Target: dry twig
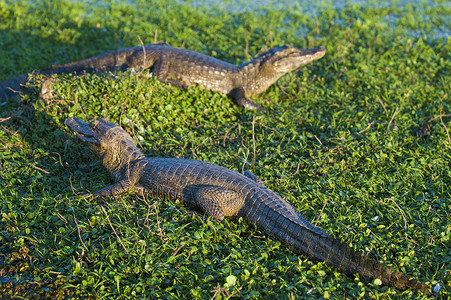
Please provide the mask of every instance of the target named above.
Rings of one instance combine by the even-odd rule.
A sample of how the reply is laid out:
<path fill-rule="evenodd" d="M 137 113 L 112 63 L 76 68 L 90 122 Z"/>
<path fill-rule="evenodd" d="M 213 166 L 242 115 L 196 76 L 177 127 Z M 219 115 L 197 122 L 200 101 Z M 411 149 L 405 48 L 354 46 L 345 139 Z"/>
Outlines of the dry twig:
<path fill-rule="evenodd" d="M 378 101 L 381 105 L 384 110 L 384 111 L 387 115 L 387 110 L 384 104 L 380 98 L 378 97 L 377 99 Z"/>
<path fill-rule="evenodd" d="M 252 169 L 254 167 L 256 158 L 256 154 L 255 139 L 255 115 L 253 115 L 252 126 L 252 134 L 253 150 L 253 158 L 252 163 L 250 169 Z"/>
<path fill-rule="evenodd" d="M 243 124 L 252 124 L 252 122 L 240 122 L 235 124 L 229 128 L 224 136 L 223 141 L 223 147 L 225 147 L 225 141 L 228 137 L 230 131 L 236 127 Z M 263 124 L 261 124 L 257 122 L 255 122 L 255 124 L 267 129 L 271 130 L 275 132 L 280 136 L 282 136 L 282 134 L 278 131 L 275 129 L 270 127 Z"/>
<path fill-rule="evenodd" d="M 140 142 L 138 137 L 135 133 L 134 127 L 137 127 L 139 130 L 139 124 L 136 124 L 134 120 L 133 122 L 132 120 L 128 115 L 126 111 L 125 112 L 125 116 L 126 116 L 128 120 L 131 125 L 132 134 L 136 141 L 136 142 L 141 149 L 145 149 L 144 148 Z M 135 120 L 138 118 L 136 115 Z"/>
<path fill-rule="evenodd" d="M 158 201 L 156 201 L 150 206 L 146 200 L 145 197 L 143 190 L 141 193 L 142 198 L 143 196 L 143 201 L 145 202 L 148 207 L 148 214 L 150 207 L 153 207 L 155 209 L 157 225 L 159 232 L 159 234 L 153 233 L 158 236 L 162 239 L 163 242 L 164 235 L 160 225 L 159 216 L 157 208 Z M 148 215 L 146 217 L 146 221 L 148 221 Z M 149 231 L 151 231 L 149 227 Z"/>
<path fill-rule="evenodd" d="M 223 141 L 223 147 L 225 147 L 225 141 L 227 138 L 230 131 L 237 126 L 241 124 L 242 123 L 237 123 L 235 124 L 227 130 L 227 131 L 224 136 Z"/>
<path fill-rule="evenodd" d="M 183 242 L 172 254 L 171 256 L 176 256 L 177 254 L 185 245 Z"/>
<path fill-rule="evenodd" d="M 244 28 L 245 47 L 244 51 L 245 59 L 249 59 L 251 56 L 249 54 L 249 39 L 247 34 L 247 30 L 248 29 Z"/>
<path fill-rule="evenodd" d="M 407 230 L 407 222 L 405 216 L 405 215 L 397 203 L 391 198 L 384 198 L 384 200 L 388 200 L 392 201 L 401 213 L 402 216 L 404 220 L 404 229 Z"/>
<path fill-rule="evenodd" d="M 158 29 L 155 29 L 154 38 L 154 42 L 156 45 L 157 41 Z"/>
<path fill-rule="evenodd" d="M 138 38 L 141 44 L 143 51 L 143 60 L 141 73 L 145 68 L 146 64 L 146 51 L 145 46 L 142 40 L 138 34 Z"/>
<path fill-rule="evenodd" d="M 157 203 L 159 202 L 154 202 L 154 204 L 152 205 L 154 208 L 156 215 L 157 226 L 161 237 L 163 237 L 164 236 L 160 225 L 159 216 L 157 208 Z"/>
<path fill-rule="evenodd" d="M 320 36 L 319 21 L 317 16 L 315 13 L 314 17 L 315 15 L 315 19 L 317 28 L 317 37 Z"/>
<path fill-rule="evenodd" d="M 110 226 L 113 231 L 113 232 L 127 254 L 129 254 L 128 250 L 126 248 L 122 242 L 122 241 L 114 228 L 110 220 L 106 211 L 103 206 L 100 206 L 100 207 L 105 215 Z"/>
<path fill-rule="evenodd" d="M 73 215 L 74 220 L 77 228 L 79 238 L 81 242 L 83 247 L 84 247 L 86 251 L 89 251 L 82 239 L 79 227 L 77 220 L 75 216 L 74 209 L 75 208 L 71 207 Z"/>
<path fill-rule="evenodd" d="M 386 134 L 387 134 L 392 123 L 399 109 L 399 105 L 398 104 L 390 120 L 386 130 Z"/>
<path fill-rule="evenodd" d="M 2 211 L 1 212 L 2 217 L 10 222 L 15 226 L 17 226 L 17 223 L 8 217 L 8 215 Z"/>
<path fill-rule="evenodd" d="M 319 138 L 315 135 L 314 134 L 315 139 L 319 142 L 322 147 L 323 145 L 323 144 Z"/>
<path fill-rule="evenodd" d="M 0 118 L 0 123 L 7 121 L 13 118 L 13 116 L 10 116 L 6 118 Z"/>
<path fill-rule="evenodd" d="M 58 212 L 57 211 L 57 215 L 60 220 L 61 220 L 66 224 L 69 222 Z"/>
<path fill-rule="evenodd" d="M 164 237 L 165 238 L 160 227 L 158 222 L 158 226 L 160 233 L 157 233 L 150 229 L 149 224 L 148 226 L 149 220 L 150 210 L 152 206 L 156 206 L 157 202 L 156 201 L 153 205 L 149 205 L 145 198 L 144 193 L 141 193 L 142 198 L 143 196 L 143 201 L 147 206 L 147 211 L 146 216 L 144 219 L 143 226 L 146 227 L 150 234 L 160 237 L 161 240 L 164 241 Z M 158 216 L 158 211 L 157 214 Z M 142 220 L 141 218 L 140 220 Z"/>
<path fill-rule="evenodd" d="M 300 167 L 300 163 L 298 163 L 296 170 L 291 176 L 292 176 L 296 175 L 299 171 Z"/>
<path fill-rule="evenodd" d="M 83 115 L 85 120 L 89 119 L 87 117 L 87 116 L 83 110 L 83 109 L 79 103 L 78 100 L 78 88 L 77 91 L 75 93 L 75 97 L 74 101 L 80 109 Z"/>
<path fill-rule="evenodd" d="M 241 286 L 236 290 L 231 293 L 230 292 L 230 291 L 218 285 L 218 287 L 210 291 L 210 292 L 214 293 L 213 296 L 209 299 L 211 300 L 215 299 L 218 294 L 222 295 L 222 296 L 227 298 L 231 298 L 237 294 L 242 288 L 242 286 Z"/>
<path fill-rule="evenodd" d="M 326 205 L 328 201 L 327 199 L 326 199 L 320 212 L 314 225 L 316 226 L 322 214 L 323 210 L 324 210 Z"/>
<path fill-rule="evenodd" d="M 78 193 L 76 193 L 72 184 L 71 177 L 72 176 L 69 177 L 70 185 L 71 189 L 74 195 L 78 196 Z"/>
<path fill-rule="evenodd" d="M 244 171 L 245 165 L 247 161 L 249 154 L 250 151 L 249 150 L 244 144 L 243 139 L 241 141 L 242 146 L 246 149 L 246 154 L 245 159 L 242 165 L 242 169 L 241 172 L 243 175 Z"/>
<path fill-rule="evenodd" d="M 62 161 L 61 155 L 57 152 L 50 152 L 57 155 L 58 155 L 59 159 L 60 166 L 61 165 L 64 169 L 64 164 L 63 166 Z"/>
<path fill-rule="evenodd" d="M 31 164 L 32 167 L 36 169 L 45 173 L 46 174 L 51 174 L 51 173 L 43 169 L 38 167 L 33 164 Z"/>
<path fill-rule="evenodd" d="M 14 136 L 18 136 L 19 134 L 16 132 L 18 131 L 14 132 L 13 132 L 9 130 L 5 127 L 2 125 L 0 125 L 2 129 L 9 133 L 10 134 Z"/>
<path fill-rule="evenodd" d="M 268 35 L 266 41 L 269 41 L 270 45 L 268 46 L 272 48 L 274 44 L 273 42 L 272 33 L 271 27 L 269 25 L 268 31 Z M 267 42 L 265 42 L 265 45 L 267 45 Z"/>
<path fill-rule="evenodd" d="M 374 121 L 372 121 L 372 122 L 368 124 L 368 126 L 357 133 L 358 134 L 360 135 L 361 134 L 369 129 L 374 123 Z"/>
<path fill-rule="evenodd" d="M 195 152 L 198 147 L 199 147 L 207 141 L 208 138 L 209 140 L 209 137 L 206 137 L 203 141 L 191 150 L 193 154 L 193 156 L 196 160 L 198 157 Z"/>
<path fill-rule="evenodd" d="M 441 104 L 440 111 L 440 120 L 446 132 L 448 138 L 448 142 L 451 147 L 451 140 L 448 129 L 447 128 L 444 122 L 443 121 L 442 116 L 443 118 L 442 111 L 442 106 Z"/>

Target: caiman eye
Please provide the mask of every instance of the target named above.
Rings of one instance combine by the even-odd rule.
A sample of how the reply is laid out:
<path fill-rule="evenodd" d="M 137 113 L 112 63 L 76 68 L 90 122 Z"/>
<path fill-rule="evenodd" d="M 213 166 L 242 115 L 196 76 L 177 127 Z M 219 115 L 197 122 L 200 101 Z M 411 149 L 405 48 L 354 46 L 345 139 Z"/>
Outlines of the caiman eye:
<path fill-rule="evenodd" d="M 93 127 L 97 127 L 99 125 L 99 121 L 97 120 L 96 120 L 91 123 Z"/>

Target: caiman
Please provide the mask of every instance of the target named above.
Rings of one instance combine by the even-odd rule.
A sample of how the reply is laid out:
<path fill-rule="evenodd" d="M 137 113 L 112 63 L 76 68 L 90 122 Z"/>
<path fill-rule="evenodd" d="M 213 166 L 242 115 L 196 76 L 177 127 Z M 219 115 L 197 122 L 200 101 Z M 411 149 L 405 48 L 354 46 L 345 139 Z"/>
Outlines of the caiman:
<path fill-rule="evenodd" d="M 134 68 L 151 69 L 153 74 L 159 81 L 172 84 L 179 87 L 184 88 L 198 84 L 207 89 L 214 90 L 227 95 L 234 100 L 236 104 L 250 109 L 265 110 L 260 106 L 246 98 L 264 91 L 283 75 L 315 60 L 319 59 L 325 55 L 326 49 L 321 46 L 311 49 L 301 50 L 287 44 L 283 46 L 273 48 L 252 60 L 237 66 L 194 51 L 172 47 L 166 43 L 159 43 L 118 50 L 76 62 L 60 65 L 40 72 L 40 74 L 48 75 L 53 74 L 124 70 Z M 0 83 L 0 98 L 12 97 L 28 79 L 28 74 L 23 74 L 16 77 Z"/>
<path fill-rule="evenodd" d="M 177 200 L 217 221 L 221 221 L 226 217 L 235 216 L 242 217 L 273 238 L 281 242 L 296 253 L 304 254 L 315 260 L 324 262 L 349 275 L 357 273 L 369 278 L 380 279 L 383 284 L 403 290 L 410 289 L 430 294 L 428 287 L 407 275 L 398 272 L 364 256 L 328 233 L 314 226 L 286 201 L 274 192 L 268 189 L 258 177 L 248 171 L 241 174 L 226 168 L 202 161 L 186 159 L 147 157 L 136 147 L 131 136 L 122 128 L 104 118 L 87 123 L 74 117 L 66 119 L 66 124 L 87 147 L 100 156 L 104 166 L 116 180 L 115 184 L 83 196 L 109 196 L 128 191 L 143 193 L 155 198 L 168 198 Z"/>

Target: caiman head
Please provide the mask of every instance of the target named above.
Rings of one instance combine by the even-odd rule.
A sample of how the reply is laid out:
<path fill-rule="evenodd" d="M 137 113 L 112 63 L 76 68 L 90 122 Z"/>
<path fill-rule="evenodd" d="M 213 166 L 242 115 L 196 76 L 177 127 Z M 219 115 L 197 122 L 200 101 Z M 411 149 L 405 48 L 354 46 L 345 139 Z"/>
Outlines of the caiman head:
<path fill-rule="evenodd" d="M 90 149 L 95 153 L 101 155 L 106 151 L 105 142 L 106 135 L 109 130 L 117 126 L 115 123 L 109 122 L 107 118 L 103 118 L 98 120 L 93 121 L 90 123 L 85 122 L 75 117 L 71 117 L 66 120 L 66 124 L 75 134 L 77 138 L 81 141 Z"/>
<path fill-rule="evenodd" d="M 264 91 L 278 79 L 285 74 L 295 70 L 313 61 L 320 59 L 325 55 L 326 51 L 325 47 L 321 46 L 311 49 L 299 49 L 287 44 L 283 46 L 272 48 L 258 57 L 239 66 L 239 68 L 243 74 L 250 74 L 242 80 L 247 82 L 244 88 L 247 94 L 257 94 Z"/>
<path fill-rule="evenodd" d="M 103 118 L 87 123 L 75 117 L 69 117 L 66 121 L 66 125 L 74 132 L 77 138 L 81 141 L 91 150 L 102 158 L 107 157 L 118 157 L 123 152 L 131 148 L 136 148 L 130 135 L 118 125 L 108 120 L 108 118 Z"/>
<path fill-rule="evenodd" d="M 268 59 L 268 63 L 272 65 L 275 71 L 284 74 L 291 71 L 296 70 L 296 69 L 321 58 L 325 55 L 326 51 L 325 47 L 321 46 L 311 49 L 298 49 L 290 45 L 286 44 L 284 46 L 273 48 L 268 51 L 273 53 Z"/>

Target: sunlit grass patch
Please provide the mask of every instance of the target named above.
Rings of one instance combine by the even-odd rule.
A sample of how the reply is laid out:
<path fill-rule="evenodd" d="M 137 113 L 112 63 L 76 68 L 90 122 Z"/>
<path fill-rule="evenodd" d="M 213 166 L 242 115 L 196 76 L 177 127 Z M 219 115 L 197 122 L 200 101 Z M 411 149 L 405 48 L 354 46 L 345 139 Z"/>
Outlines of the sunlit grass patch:
<path fill-rule="evenodd" d="M 219 225 L 191 214 L 179 203 L 128 195 L 106 199 L 83 199 L 78 195 L 110 185 L 113 181 L 98 159 L 72 137 L 64 124 L 67 117 L 74 116 L 87 120 L 107 117 L 129 131 L 146 155 L 200 159 L 240 171 L 249 169 L 294 206 L 309 220 L 371 257 L 428 283 L 432 289 L 441 286 L 440 296 L 446 299 L 451 288 L 450 265 L 450 133 L 451 129 L 449 39 L 436 35 L 435 23 L 444 20 L 450 9 L 439 2 L 427 7 L 423 4 L 396 7 L 348 5 L 342 8 L 325 8 L 315 16 L 293 11 L 266 10 L 258 13 L 230 13 L 178 3 L 180 10 L 169 10 L 164 2 L 134 5 L 112 2 L 103 6 L 74 1 L 35 1 L 20 6 L 4 0 L 0 5 L 0 58 L 3 68 L 2 79 L 27 71 L 90 56 L 139 43 L 138 35 L 147 44 L 156 40 L 202 52 L 237 64 L 249 59 L 263 49 L 288 43 L 301 48 L 324 45 L 328 51 L 324 58 L 282 78 L 267 91 L 251 99 L 271 110 L 265 113 L 242 110 L 224 95 L 196 87 L 183 90 L 155 81 L 147 71 L 55 76 L 51 78 L 51 93 L 44 98 L 39 97 L 44 78 L 35 77 L 27 86 L 22 99 L 0 102 L 0 282 L 2 294 L 27 296 L 112 298 L 159 297 L 186 298 L 236 297 L 249 298 L 347 297 L 352 298 L 405 297 L 414 298 L 420 295 L 381 286 L 376 282 L 347 276 L 326 265 L 295 254 L 241 219 L 229 219 Z M 429 120 L 427 133 L 420 138 L 417 131 Z M 419 9 L 428 17 L 414 17 Z"/>

